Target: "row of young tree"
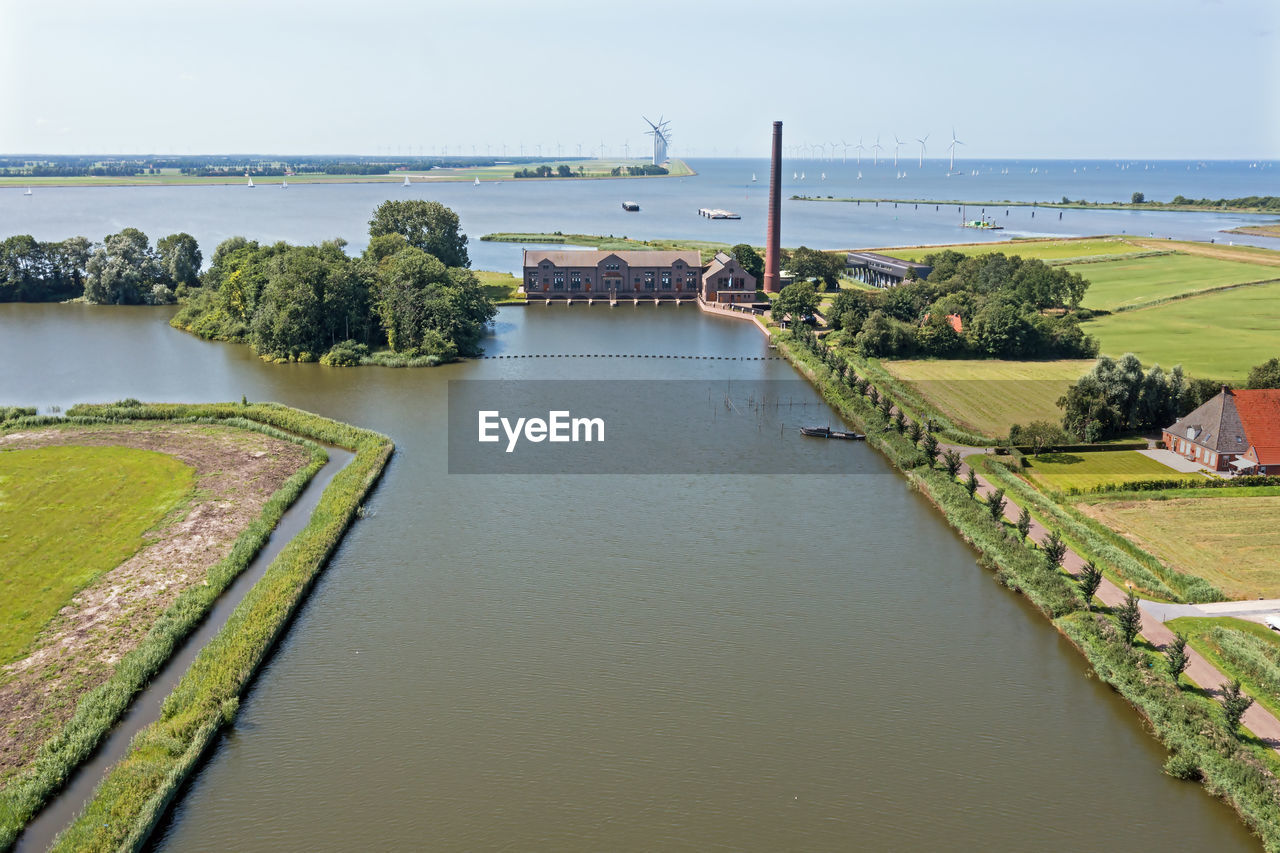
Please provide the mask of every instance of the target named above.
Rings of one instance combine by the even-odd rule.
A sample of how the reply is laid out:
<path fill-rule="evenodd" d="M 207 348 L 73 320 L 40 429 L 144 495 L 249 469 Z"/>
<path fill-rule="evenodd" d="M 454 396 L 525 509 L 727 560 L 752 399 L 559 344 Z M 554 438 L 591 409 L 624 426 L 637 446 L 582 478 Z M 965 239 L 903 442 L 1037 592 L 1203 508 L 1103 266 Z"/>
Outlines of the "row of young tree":
<path fill-rule="evenodd" d="M 95 245 L 82 235 L 59 241 L 39 241 L 30 235 L 14 235 L 0 242 L 0 302 L 37 302 L 62 301 L 79 298 L 93 304 L 164 304 L 172 302 L 188 288 L 198 286 L 202 256 L 197 242 L 190 234 L 178 233 L 162 238 L 152 247 L 146 235 L 136 228 L 126 228 Z"/>
<path fill-rule="evenodd" d="M 466 236 L 461 231 L 456 213 L 435 201 L 385 201 L 370 220 L 370 243 L 360 257 L 347 256 L 341 239 L 310 247 L 280 243 L 265 245 L 237 236 L 217 246 L 201 289 L 175 317 L 173 323 L 203 337 L 249 343 L 263 358 L 348 365 L 361 363 L 372 349 L 386 345 L 397 355 L 442 361 L 480 353 L 480 341 L 496 310 L 469 267 Z"/>
<path fill-rule="evenodd" d="M 844 290 L 835 297 L 828 318 L 832 328 L 840 330 L 839 341 L 865 357 L 900 357 L 1087 358 L 1097 355 L 1098 343 L 1079 328 L 1076 312 L 1090 283 L 1078 274 L 1031 259 L 997 253 L 971 257 L 949 250 L 925 256 L 923 262 L 934 267 L 926 280 L 907 280 L 897 286 L 880 291 Z"/>

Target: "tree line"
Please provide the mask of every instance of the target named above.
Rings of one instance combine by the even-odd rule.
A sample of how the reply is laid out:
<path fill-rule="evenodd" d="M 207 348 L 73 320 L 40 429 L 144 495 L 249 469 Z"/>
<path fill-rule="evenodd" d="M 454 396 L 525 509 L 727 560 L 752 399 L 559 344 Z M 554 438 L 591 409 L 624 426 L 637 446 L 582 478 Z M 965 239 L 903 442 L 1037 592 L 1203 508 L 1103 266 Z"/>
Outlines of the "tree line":
<path fill-rule="evenodd" d="M 828 320 L 839 333 L 838 342 L 867 357 L 892 357 L 1089 358 L 1097 355 L 1098 343 L 1079 328 L 1077 312 L 1090 283 L 1077 273 L 1036 260 L 994 253 L 971 257 L 949 250 L 924 256 L 923 263 L 933 268 L 926 280 L 913 279 L 911 270 L 905 282 L 880 291 L 843 290 L 835 297 Z"/>
<path fill-rule="evenodd" d="M 81 298 L 92 304 L 165 304 L 173 302 L 189 288 L 198 286 L 202 256 L 195 238 L 183 232 L 161 238 L 153 248 L 145 234 L 136 228 L 126 228 L 95 245 L 82 235 L 58 241 L 37 241 L 30 235 L 14 235 L 0 242 L 0 302 L 49 302 Z"/>
<path fill-rule="evenodd" d="M 264 359 L 351 365 L 378 359 L 369 353 L 384 346 L 399 357 L 437 362 L 480 353 L 480 341 L 496 310 L 469 267 L 467 239 L 454 212 L 436 201 L 384 201 L 370 219 L 370 244 L 358 258 L 347 255 L 340 239 L 308 247 L 281 242 L 266 245 L 240 237 L 229 238 L 216 248 L 201 288 L 174 318 L 172 324 L 206 338 L 248 343 Z"/>

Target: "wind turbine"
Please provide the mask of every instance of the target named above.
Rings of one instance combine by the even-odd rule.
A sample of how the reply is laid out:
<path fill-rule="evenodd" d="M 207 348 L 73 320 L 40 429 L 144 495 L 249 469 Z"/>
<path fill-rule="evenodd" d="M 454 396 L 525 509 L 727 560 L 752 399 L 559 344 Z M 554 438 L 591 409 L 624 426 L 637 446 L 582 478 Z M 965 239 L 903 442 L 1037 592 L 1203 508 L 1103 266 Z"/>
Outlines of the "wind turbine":
<path fill-rule="evenodd" d="M 834 163 L 835 148 L 842 143 L 836 142 L 832 142 L 830 145 L 830 155 L 829 160 Z"/>
<path fill-rule="evenodd" d="M 923 158 L 925 154 L 926 147 L 925 144 L 928 137 L 927 133 L 926 136 L 922 138 L 917 138 L 917 140 L 920 144 L 920 151 L 918 167 L 922 169 L 923 163 Z"/>
<path fill-rule="evenodd" d="M 878 134 L 875 144 L 871 147 L 874 152 L 874 158 L 873 165 L 878 165 L 878 154 L 880 150 L 884 147 L 880 145 L 879 140 L 879 136 Z"/>
<path fill-rule="evenodd" d="M 854 146 L 857 156 L 857 165 L 861 166 L 860 165 L 860 158 L 861 154 L 865 149 L 862 143 L 862 137 L 859 137 L 858 145 Z"/>
<path fill-rule="evenodd" d="M 815 143 L 813 147 L 818 153 L 818 159 L 820 160 L 825 159 L 826 151 L 825 144 L 820 142 L 821 143 Z"/>
<path fill-rule="evenodd" d="M 847 152 L 850 147 L 850 144 L 842 140 L 843 151 L 842 152 L 842 163 L 847 163 Z"/>
<path fill-rule="evenodd" d="M 957 139 L 953 127 L 952 132 L 952 140 L 949 146 L 950 152 L 950 164 L 949 171 L 954 171 L 955 146 L 966 144 Z"/>
<path fill-rule="evenodd" d="M 904 143 L 894 134 L 895 144 L 895 157 L 894 164 L 896 170 L 898 167 L 898 155 L 899 149 Z"/>

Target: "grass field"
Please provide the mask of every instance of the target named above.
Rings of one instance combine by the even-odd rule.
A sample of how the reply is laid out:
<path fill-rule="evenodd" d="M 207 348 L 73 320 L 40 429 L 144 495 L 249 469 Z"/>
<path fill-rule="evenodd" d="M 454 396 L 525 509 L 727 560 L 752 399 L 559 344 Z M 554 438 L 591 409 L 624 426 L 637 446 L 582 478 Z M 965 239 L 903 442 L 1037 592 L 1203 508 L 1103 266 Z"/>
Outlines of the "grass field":
<path fill-rule="evenodd" d="M 1105 451 L 1095 452 L 1046 454 L 1037 458 L 1028 457 L 1029 467 L 1024 472 L 1040 485 L 1049 489 L 1064 490 L 1072 488 L 1087 489 L 1095 486 L 1144 480 L 1203 479 L 1203 475 L 1179 472 L 1136 451 Z"/>
<path fill-rule="evenodd" d="M 883 361 L 882 366 L 896 377 L 909 383 L 931 403 L 962 426 L 989 436 L 1005 436 L 1013 424 L 1037 420 L 1060 421 L 1062 414 L 1055 404 L 1072 383 L 1092 367 L 1092 360 L 1025 361 L 958 360 L 927 360 Z"/>
<path fill-rule="evenodd" d="M 1170 567 L 1205 578 L 1232 598 L 1280 597 L 1280 566 L 1274 557 L 1280 547 L 1280 496 L 1242 497 L 1220 497 L 1214 496 L 1161 500 L 1109 501 L 1080 506 L 1081 510 L 1119 532 Z"/>
<path fill-rule="evenodd" d="M 1177 253 L 1121 259 L 1104 262 L 1067 265 L 1067 269 L 1078 273 L 1091 282 L 1083 307 L 1113 311 L 1130 308 L 1186 294 L 1237 284 L 1280 278 L 1280 270 L 1255 264 Z"/>
<path fill-rule="evenodd" d="M 1053 240 L 1024 240 L 941 246 L 880 249 L 874 251 L 897 258 L 920 260 L 924 255 L 944 250 L 951 250 L 970 256 L 997 252 L 1048 261 L 1090 257 L 1103 257 L 1147 252 L 1151 251 L 1120 237 L 1094 237 L 1083 239 Z"/>
<path fill-rule="evenodd" d="M 1252 366 L 1276 354 L 1280 345 L 1280 282 L 1205 294 L 1095 319 L 1082 324 L 1083 331 L 1098 338 L 1102 353 L 1116 357 L 1133 351 L 1146 366 L 1156 363 L 1167 369 L 1179 364 L 1193 377 L 1223 380 L 1242 380 Z"/>
<path fill-rule="evenodd" d="M 484 294 L 495 303 L 510 302 L 524 302 L 524 295 L 518 291 L 521 284 L 521 278 L 505 273 L 492 271 L 476 270 L 475 274 L 480 281 Z"/>
<path fill-rule="evenodd" d="M 1276 224 L 1269 224 L 1250 226 L 1244 226 L 1228 230 L 1227 233 L 1274 237 L 1280 237 L 1280 223 Z"/>
<path fill-rule="evenodd" d="M 1168 621 L 1166 625 L 1187 638 L 1188 644 L 1230 677 L 1240 680 L 1246 692 L 1275 715 L 1280 716 L 1280 635 L 1260 623 L 1228 617 L 1201 618 L 1183 617 Z"/>
<path fill-rule="evenodd" d="M 716 252 L 731 249 L 730 244 L 710 241 L 678 240 L 635 240 L 625 236 L 526 232 L 501 232 L 482 235 L 482 241 L 546 244 L 559 244 L 590 247 L 607 251 L 638 250 L 660 250 L 667 251 L 696 250 L 700 252 L 704 263 L 709 262 Z"/>
<path fill-rule="evenodd" d="M 0 665 L 16 659 L 45 624 L 85 585 L 131 556 L 143 545 L 145 534 L 186 498 L 194 486 L 194 469 L 165 454 L 128 448 L 64 446 L 0 452 Z"/>

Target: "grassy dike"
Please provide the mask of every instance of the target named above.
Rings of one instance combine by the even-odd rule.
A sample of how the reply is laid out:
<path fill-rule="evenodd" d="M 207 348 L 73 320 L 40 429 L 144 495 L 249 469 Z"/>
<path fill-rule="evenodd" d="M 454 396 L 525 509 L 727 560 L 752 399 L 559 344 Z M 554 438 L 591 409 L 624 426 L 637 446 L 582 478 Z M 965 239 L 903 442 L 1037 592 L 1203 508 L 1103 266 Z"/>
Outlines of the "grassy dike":
<path fill-rule="evenodd" d="M 77 406 L 68 413 L 110 420 L 209 420 L 220 423 L 244 421 L 352 450 L 356 457 L 337 474 L 325 490 L 306 527 L 288 543 L 206 647 L 202 649 L 163 706 L 160 719 L 142 731 L 132 740 L 129 753 L 111 769 L 79 817 L 55 842 L 54 850 L 139 850 L 181 786 L 221 728 L 234 719 L 241 694 L 268 655 L 377 480 L 394 449 L 390 438 L 279 404 L 214 404 L 198 405 Z M 274 525 L 274 521 L 264 529 L 263 541 Z"/>
<path fill-rule="evenodd" d="M 1159 667 L 1162 656 L 1124 645 L 1110 616 L 1086 611 L 1074 585 L 1062 571 L 1049 571 L 1041 554 L 1006 533 L 1004 525 L 993 521 L 984 504 L 970 498 L 962 485 L 942 471 L 925 465 L 922 455 L 907 437 L 885 430 L 889 420 L 851 387 L 853 373 L 840 377 L 815 353 L 785 333 L 774 335 L 778 350 L 813 383 L 832 407 L 867 433 L 867 442 L 884 454 L 940 510 L 952 526 L 979 552 L 981 565 L 993 570 L 1004 585 L 1027 596 L 1085 656 L 1097 675 L 1140 711 L 1161 741 L 1173 752 L 1164 769 L 1178 778 L 1202 781 L 1208 791 L 1230 803 L 1271 853 L 1280 853 L 1280 782 L 1264 758 L 1269 749 L 1246 740 L 1238 741 L 1225 728 L 1218 704 L 1193 690 L 1184 690 Z"/>
<path fill-rule="evenodd" d="M 270 497 L 259 515 L 236 539 L 228 556 L 208 570 L 206 583 L 188 588 L 161 614 L 137 648 L 122 658 L 109 679 L 83 697 L 63 729 L 43 744 L 29 767 L 11 778 L 0 792 L 0 850 L 7 849 L 35 813 L 63 786 L 73 770 L 89 757 L 143 687 L 168 660 L 179 643 L 197 626 L 222 592 L 243 571 L 265 543 L 286 509 L 292 504 L 329 457 L 322 447 L 261 422 L 238 417 L 218 419 L 219 424 L 256 431 L 312 448 L 310 464 L 293 475 Z M 53 426 L 117 422 L 133 418 L 116 415 L 104 418 L 95 411 L 95 416 L 72 416 L 65 418 L 25 416 L 5 421 L 3 431 Z"/>

